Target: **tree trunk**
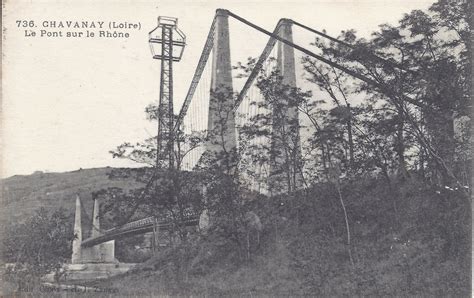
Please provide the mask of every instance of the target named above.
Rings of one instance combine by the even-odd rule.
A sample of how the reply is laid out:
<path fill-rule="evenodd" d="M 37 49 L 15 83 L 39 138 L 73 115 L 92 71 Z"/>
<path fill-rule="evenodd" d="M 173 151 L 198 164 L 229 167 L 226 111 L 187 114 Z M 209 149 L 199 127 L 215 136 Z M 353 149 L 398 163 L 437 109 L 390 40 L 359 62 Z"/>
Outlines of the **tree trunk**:
<path fill-rule="evenodd" d="M 349 103 L 347 105 L 349 113 L 349 117 L 347 123 L 348 140 L 349 146 L 349 156 L 350 168 L 352 171 L 354 164 L 354 147 L 352 131 L 352 116 Z"/>
<path fill-rule="evenodd" d="M 402 109 L 398 109 L 397 121 L 396 144 L 395 144 L 398 161 L 398 173 L 399 177 L 403 178 L 403 179 L 407 177 L 408 173 L 407 172 L 405 158 L 404 154 L 405 154 L 404 130 L 404 122 L 403 111 Z"/>

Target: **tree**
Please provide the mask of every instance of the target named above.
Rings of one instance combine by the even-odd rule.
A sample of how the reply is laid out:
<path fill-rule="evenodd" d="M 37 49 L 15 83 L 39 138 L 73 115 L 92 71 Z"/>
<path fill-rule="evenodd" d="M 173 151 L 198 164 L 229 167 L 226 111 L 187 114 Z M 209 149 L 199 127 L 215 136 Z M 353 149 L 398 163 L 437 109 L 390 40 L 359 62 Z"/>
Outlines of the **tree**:
<path fill-rule="evenodd" d="M 3 245 L 3 259 L 7 262 L 13 263 L 13 266 L 8 268 L 7 275 L 8 280 L 15 282 L 19 288 L 28 288 L 35 287 L 43 276 L 54 271 L 57 280 L 60 276 L 63 264 L 70 260 L 71 254 L 72 242 L 74 236 L 71 216 L 66 214 L 64 209 L 59 209 L 49 213 L 43 206 L 32 216 L 16 226 L 11 226 L 7 227 Z"/>
<path fill-rule="evenodd" d="M 202 145 L 204 138 L 202 132 L 194 132 L 187 135 L 179 128 L 175 133 L 174 138 L 175 146 L 171 153 L 175 162 L 173 167 L 165 168 L 157 154 L 157 138 L 153 137 L 134 144 L 126 142 L 120 145 L 114 150 L 110 152 L 114 158 L 129 159 L 145 166 L 139 169 L 123 169 L 112 171 L 110 178 L 120 178 L 126 176 L 132 176 L 138 181 L 142 183 L 142 187 L 131 190 L 117 188 L 101 190 L 94 195 L 100 196 L 103 200 L 105 214 L 114 225 L 122 225 L 133 219 L 148 216 L 154 216 L 159 220 L 169 219 L 173 223 L 171 233 L 176 233 L 183 240 L 187 234 L 187 228 L 182 224 L 190 210 L 200 205 L 200 191 L 196 182 L 197 176 L 189 172 L 182 171 L 182 162 L 186 155 Z M 157 106 L 149 105 L 146 109 L 147 118 L 151 121 L 157 121 Z"/>
<path fill-rule="evenodd" d="M 305 161 L 302 157 L 300 134 L 301 127 L 298 117 L 294 117 L 300 105 L 311 97 L 311 92 L 304 92 L 300 89 L 283 83 L 283 78 L 278 69 L 274 67 L 268 74 L 262 68 L 256 78 L 255 85 L 264 99 L 250 98 L 250 105 L 256 106 L 259 112 L 251 117 L 240 129 L 239 140 L 240 147 L 238 153 L 242 155 L 241 162 L 252 180 L 257 180 L 261 179 L 255 165 L 261 165 L 266 164 L 269 169 L 268 174 L 268 185 L 273 194 L 284 193 L 290 194 L 305 184 L 303 172 Z M 246 64 L 239 63 L 235 68 L 242 72 L 238 77 L 247 77 L 255 66 L 255 59 L 249 58 Z M 248 167 L 251 163 L 253 170 Z"/>
<path fill-rule="evenodd" d="M 440 184 L 454 184 L 462 188 L 459 178 L 460 173 L 456 171 L 456 147 L 460 146 L 455 137 L 455 124 L 463 116 L 467 118 L 469 86 L 466 80 L 469 76 L 470 66 L 468 41 L 466 37 L 469 30 L 468 15 L 470 4 L 466 2 L 461 4 L 445 1 L 438 1 L 426 12 L 416 10 L 404 16 L 397 26 L 385 24 L 380 26 L 380 30 L 373 33 L 370 40 L 357 38 L 355 30 L 344 30 L 338 38 L 346 44 L 323 41 L 317 38 L 313 45 L 319 48 L 326 57 L 368 78 L 372 83 L 358 81 L 350 78 L 345 74 L 310 58 L 304 58 L 305 67 L 310 75 L 310 81 L 314 82 L 338 104 L 334 90 L 338 90 L 345 100 L 344 92 L 350 90 L 364 99 L 365 119 L 375 118 L 376 112 L 386 113 L 391 121 L 377 123 L 386 127 L 385 133 L 387 138 L 392 140 L 392 145 L 398 161 L 395 170 L 405 178 L 409 170 L 417 170 L 430 178 L 434 182 Z M 367 127 L 355 128 L 359 133 L 359 143 L 372 133 Z M 384 158 L 380 156 L 377 163 L 381 165 Z"/>

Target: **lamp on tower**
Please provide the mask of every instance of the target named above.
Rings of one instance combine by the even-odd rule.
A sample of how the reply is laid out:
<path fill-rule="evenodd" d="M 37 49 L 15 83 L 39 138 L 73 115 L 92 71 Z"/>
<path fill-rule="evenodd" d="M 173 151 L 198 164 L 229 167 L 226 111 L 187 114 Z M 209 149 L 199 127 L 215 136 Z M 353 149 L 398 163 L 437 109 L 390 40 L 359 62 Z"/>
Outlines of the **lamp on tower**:
<path fill-rule="evenodd" d="M 172 61 L 178 62 L 181 58 L 186 44 L 186 37 L 184 33 L 177 27 L 178 19 L 173 17 L 159 16 L 158 19 L 158 26 L 153 30 L 149 34 L 149 42 L 152 54 L 154 59 L 169 59 L 170 57 L 169 52 L 167 52 L 167 49 L 163 49 L 163 44 L 171 46 L 171 54 Z"/>

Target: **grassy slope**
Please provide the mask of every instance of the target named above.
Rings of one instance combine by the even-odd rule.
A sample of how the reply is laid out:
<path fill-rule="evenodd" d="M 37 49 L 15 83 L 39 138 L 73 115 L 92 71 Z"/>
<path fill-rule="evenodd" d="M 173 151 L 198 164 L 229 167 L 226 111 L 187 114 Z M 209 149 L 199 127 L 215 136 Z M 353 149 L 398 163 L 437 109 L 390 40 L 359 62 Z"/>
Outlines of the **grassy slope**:
<path fill-rule="evenodd" d="M 138 186 L 134 180 L 130 179 L 110 180 L 107 175 L 113 168 L 93 168 L 61 173 L 47 173 L 37 172 L 31 175 L 17 175 L 2 180 L 2 197 L 0 213 L 0 223 L 2 226 L 19 222 L 31 215 L 38 209 L 42 207 L 49 209 L 65 208 L 67 212 L 74 214 L 76 193 L 80 196 L 84 209 L 88 214 L 84 214 L 83 218 L 90 216 L 92 212 L 92 207 L 91 193 L 100 189 L 110 187 L 114 187 L 133 188 Z"/>

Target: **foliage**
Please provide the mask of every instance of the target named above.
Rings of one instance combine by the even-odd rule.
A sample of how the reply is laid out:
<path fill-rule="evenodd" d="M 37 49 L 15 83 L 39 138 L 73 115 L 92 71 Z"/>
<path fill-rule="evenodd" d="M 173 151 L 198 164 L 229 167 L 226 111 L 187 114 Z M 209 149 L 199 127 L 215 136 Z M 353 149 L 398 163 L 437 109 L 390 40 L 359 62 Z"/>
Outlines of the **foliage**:
<path fill-rule="evenodd" d="M 336 107 L 344 105 L 349 109 L 352 122 L 336 117 L 347 123 L 346 133 L 339 142 L 341 147 L 347 147 L 346 143 L 354 147 L 354 162 L 359 170 L 373 171 L 374 167 L 385 174 L 395 172 L 406 178 L 410 170 L 419 171 L 424 177 L 442 185 L 456 185 L 460 187 L 468 184 L 466 170 L 457 164 L 469 162 L 469 156 L 459 153 L 467 151 L 469 131 L 456 129 L 456 123 L 463 122 L 468 129 L 471 120 L 467 113 L 470 107 L 470 45 L 468 39 L 470 2 L 457 3 L 448 1 L 437 1 L 427 12 L 416 10 L 404 15 L 397 26 L 384 24 L 368 39 L 358 38 L 354 30 L 342 31 L 339 38 L 344 44 L 317 38 L 313 44 L 327 58 L 367 78 L 373 82 L 353 80 L 347 73 L 308 57 L 303 58 L 309 81 L 316 84 Z M 323 127 L 335 124 L 322 118 Z M 343 164 L 347 158 L 335 155 Z M 357 107 L 349 102 L 357 102 L 363 99 Z M 306 111 L 307 114 L 322 113 L 318 111 Z"/>
<path fill-rule="evenodd" d="M 49 214 L 45 208 L 41 208 L 32 216 L 23 223 L 13 226 L 8 226 L 3 243 L 2 259 L 11 264 L 8 268 L 6 274 L 6 279 L 15 283 L 20 287 L 34 287 L 42 276 L 51 272 L 55 272 L 55 277 L 59 278 L 61 266 L 70 259 L 71 253 L 71 246 L 74 236 L 71 216 L 67 215 L 64 209 L 59 209 Z"/>
<path fill-rule="evenodd" d="M 352 296 L 443 296 L 468 297 L 470 289 L 470 216 L 469 207 L 462 193 L 426 184 L 422 179 L 410 178 L 390 186 L 382 179 L 362 179 L 355 182 L 341 182 L 341 192 L 346 201 L 353 242 L 354 265 L 352 267 L 346 247 L 346 227 L 336 188 L 330 183 L 318 184 L 289 198 L 285 195 L 272 198 L 247 198 L 243 208 L 254 211 L 261 219 L 263 228 L 260 235 L 260 244 L 255 246 L 249 261 L 245 258 L 236 242 L 211 236 L 189 239 L 185 248 L 183 244 L 168 248 L 146 263 L 131 276 L 107 282 L 107 286 L 119 286 L 132 279 L 137 281 L 127 285 L 128 291 L 141 290 L 144 285 L 160 284 L 158 295 L 222 295 L 311 296 L 331 297 Z M 181 270 L 179 275 L 175 275 L 177 264 L 182 264 Z"/>

